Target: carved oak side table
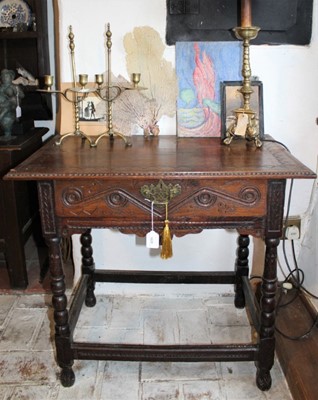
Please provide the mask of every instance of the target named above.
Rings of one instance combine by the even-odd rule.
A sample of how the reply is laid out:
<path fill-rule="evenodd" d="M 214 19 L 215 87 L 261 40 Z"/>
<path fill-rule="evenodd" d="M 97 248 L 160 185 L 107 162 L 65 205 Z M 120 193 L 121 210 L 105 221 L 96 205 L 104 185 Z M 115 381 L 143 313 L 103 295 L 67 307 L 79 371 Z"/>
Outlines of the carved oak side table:
<path fill-rule="evenodd" d="M 315 174 L 296 159 L 278 143 L 266 142 L 260 150 L 245 141 L 237 141 L 230 147 L 221 145 L 219 138 L 177 138 L 173 136 L 163 136 L 146 140 L 140 136 L 134 136 L 131 148 L 124 147 L 120 141 L 105 142 L 93 149 L 76 138 L 69 138 L 59 147 L 50 141 L 31 157 L 6 175 L 7 180 L 37 180 L 43 233 L 49 247 L 55 326 L 55 339 L 58 363 L 61 368 L 61 381 L 64 386 L 71 386 L 75 379 L 72 367 L 74 359 L 174 361 L 255 361 L 257 370 L 256 381 L 260 390 L 268 390 L 271 385 L 270 371 L 274 361 L 275 339 L 275 296 L 277 284 L 277 249 L 282 231 L 286 179 L 314 178 Z M 257 333 L 257 340 L 244 344 L 209 345 L 201 344 L 164 346 L 123 344 L 79 343 L 74 341 L 73 334 L 83 303 L 92 308 L 95 304 L 94 288 L 95 282 L 186 283 L 233 284 L 235 288 L 235 307 L 248 307 Z M 94 269 L 91 228 L 115 228 L 124 233 L 146 234 L 149 230 L 151 203 L 144 195 L 146 187 L 151 193 L 174 190 L 174 195 L 169 198 L 169 218 L 171 232 L 176 236 L 199 232 L 205 229 L 235 229 L 239 232 L 236 264 L 233 272 L 172 272 L 109 270 Z M 76 233 L 81 233 L 82 257 L 82 276 L 71 306 L 67 306 L 62 259 L 60 245 L 61 239 Z M 249 273 L 248 258 L 249 234 L 263 238 L 266 245 L 265 261 L 260 302 L 256 303 L 248 278 Z M 165 218 L 165 208 L 160 204 L 154 204 L 154 225 L 156 231 L 162 232 Z"/>

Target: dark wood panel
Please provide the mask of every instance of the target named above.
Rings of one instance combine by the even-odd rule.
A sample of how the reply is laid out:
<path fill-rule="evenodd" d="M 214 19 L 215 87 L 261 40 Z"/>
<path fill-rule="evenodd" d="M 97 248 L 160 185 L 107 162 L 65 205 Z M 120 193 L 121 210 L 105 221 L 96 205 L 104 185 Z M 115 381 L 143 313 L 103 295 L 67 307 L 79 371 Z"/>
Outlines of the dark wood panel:
<path fill-rule="evenodd" d="M 240 26 L 240 1 L 226 0 L 167 0 L 167 15 L 166 40 L 168 44 L 173 44 L 178 41 L 230 41 L 237 40 L 234 35 L 232 29 L 237 26 Z M 252 0 L 252 7 L 253 25 L 257 26 L 261 28 L 257 39 L 253 40 L 253 44 L 292 44 L 305 45 L 310 43 L 312 31 L 313 0 Z"/>
<path fill-rule="evenodd" d="M 32 12 L 35 16 L 36 20 L 36 32 L 32 31 L 18 32 L 8 31 L 0 32 L 0 70 L 5 68 L 16 71 L 17 67 L 21 66 L 31 73 L 34 77 L 42 82 L 44 74 L 50 74 L 49 46 L 48 33 L 47 1 L 37 0 L 30 0 L 28 3 Z M 21 103 L 22 111 L 22 116 L 25 120 L 29 119 L 36 120 L 47 120 L 52 119 L 52 98 L 38 93 L 34 93 L 34 87 L 24 87 L 25 96 Z M 16 73 L 16 77 L 20 76 Z"/>
<path fill-rule="evenodd" d="M 35 182 L 23 182 L 5 181 L 1 178 L 10 168 L 14 168 L 21 162 L 42 146 L 42 137 L 49 130 L 46 128 L 35 128 L 27 134 L 13 137 L 10 140 L 2 141 L 0 136 L 0 243 L 0 251 L 4 253 L 10 279 L 11 288 L 25 288 L 28 283 L 24 251 L 24 243 L 32 232 L 38 240 L 40 236 L 40 228 L 38 212 L 38 206 L 36 186 Z"/>
<path fill-rule="evenodd" d="M 300 340 L 289 340 L 276 332 L 277 351 L 278 357 L 286 378 L 294 400 L 317 399 L 318 389 L 317 371 L 318 367 L 318 331 L 316 326 L 308 336 Z M 307 309 L 310 307 L 308 299 L 303 296 L 298 297 L 287 307 L 282 308 L 278 313 L 277 320 L 277 326 L 284 334 L 294 337 L 300 336 L 310 330 L 314 320 L 317 316 L 317 310 L 313 309 L 313 312 Z M 293 291 L 286 294 L 283 298 L 284 302 L 292 300 L 296 293 Z"/>

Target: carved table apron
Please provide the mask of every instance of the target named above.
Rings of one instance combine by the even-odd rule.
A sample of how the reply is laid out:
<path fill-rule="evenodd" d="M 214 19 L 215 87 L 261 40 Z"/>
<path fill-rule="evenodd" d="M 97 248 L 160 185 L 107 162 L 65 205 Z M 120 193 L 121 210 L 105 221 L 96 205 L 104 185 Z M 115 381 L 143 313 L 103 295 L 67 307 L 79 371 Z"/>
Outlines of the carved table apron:
<path fill-rule="evenodd" d="M 7 174 L 6 179 L 37 180 L 43 233 L 49 246 L 55 327 L 55 338 L 58 364 L 62 368 L 61 381 L 64 386 L 70 386 L 76 381 L 72 368 L 74 359 L 173 361 L 255 361 L 257 369 L 256 381 L 260 390 L 268 390 L 271 385 L 270 370 L 273 364 L 275 345 L 275 297 L 277 281 L 276 263 L 279 240 L 282 232 L 285 186 L 287 179 L 314 178 L 315 174 L 292 156 L 284 147 L 271 141 L 265 142 L 261 149 L 256 149 L 253 144 L 242 140 L 235 141 L 230 147 L 221 145 L 219 138 L 177 138 L 173 136 L 163 136 L 146 140 L 139 135 L 132 138 L 133 147 L 127 148 L 118 140 L 101 142 L 97 148 L 92 148 L 78 138 L 67 138 L 59 148 L 52 140 L 31 157 Z M 235 307 L 248 307 L 258 334 L 256 342 L 241 344 L 211 345 L 136 345 L 124 344 L 78 343 L 73 340 L 73 334 L 83 303 L 92 308 L 95 304 L 94 286 L 98 282 L 178 283 L 235 284 Z M 144 235 L 149 231 L 151 203 L 145 196 L 145 189 L 159 193 L 176 191 L 169 199 L 169 223 L 172 234 L 176 236 L 199 232 L 204 229 L 225 228 L 237 229 L 239 233 L 236 264 L 233 272 L 173 272 L 102 270 L 94 268 L 91 228 L 116 228 L 122 232 Z M 60 245 L 61 239 L 74 233 L 81 233 L 82 257 L 82 276 L 70 309 L 67 302 Z M 265 240 L 266 247 L 261 300 L 256 303 L 249 281 L 248 253 L 249 235 L 259 236 Z M 157 232 L 162 232 L 165 218 L 165 208 L 160 204 L 154 204 L 154 225 Z"/>

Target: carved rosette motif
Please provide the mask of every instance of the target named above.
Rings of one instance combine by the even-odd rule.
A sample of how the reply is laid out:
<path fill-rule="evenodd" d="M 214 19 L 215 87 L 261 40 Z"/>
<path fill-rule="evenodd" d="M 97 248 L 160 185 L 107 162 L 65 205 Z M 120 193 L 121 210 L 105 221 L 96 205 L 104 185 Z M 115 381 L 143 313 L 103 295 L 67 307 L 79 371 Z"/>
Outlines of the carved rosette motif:
<path fill-rule="evenodd" d="M 77 204 L 83 201 L 83 195 L 82 191 L 78 188 L 72 187 L 65 189 L 62 196 L 64 204 L 68 205 L 68 206 Z"/>
<path fill-rule="evenodd" d="M 106 196 L 105 200 L 106 202 L 109 206 L 114 208 L 119 207 L 123 207 L 128 203 L 128 199 L 121 193 L 117 191 L 113 192 Z"/>
<path fill-rule="evenodd" d="M 194 200 L 197 205 L 201 207 L 210 207 L 214 205 L 217 200 L 217 196 L 210 192 L 206 190 L 203 190 L 200 194 L 195 197 Z"/>
<path fill-rule="evenodd" d="M 204 188 L 200 190 L 200 192 L 195 195 L 194 200 L 199 207 L 203 207 L 208 208 L 216 205 L 219 213 L 222 214 L 226 214 L 230 212 L 235 212 L 236 208 L 235 203 L 242 204 L 246 206 L 250 206 L 255 204 L 260 201 L 261 197 L 261 193 L 257 187 L 247 186 L 249 187 L 243 187 L 238 194 L 238 196 L 234 196 L 218 191 L 208 188 Z"/>
<path fill-rule="evenodd" d="M 63 204 L 68 207 L 75 206 L 81 203 L 90 202 L 97 200 L 102 197 L 107 205 L 114 208 L 119 207 L 124 207 L 128 202 L 128 197 L 122 192 L 118 190 L 115 190 L 109 193 L 102 192 L 92 196 L 85 196 L 81 189 L 77 187 L 69 187 L 64 190 L 62 194 L 62 198 Z"/>
<path fill-rule="evenodd" d="M 246 187 L 242 188 L 239 194 L 239 199 L 240 199 L 246 203 L 250 204 L 254 204 L 260 200 L 261 196 L 259 189 L 256 187 Z"/>

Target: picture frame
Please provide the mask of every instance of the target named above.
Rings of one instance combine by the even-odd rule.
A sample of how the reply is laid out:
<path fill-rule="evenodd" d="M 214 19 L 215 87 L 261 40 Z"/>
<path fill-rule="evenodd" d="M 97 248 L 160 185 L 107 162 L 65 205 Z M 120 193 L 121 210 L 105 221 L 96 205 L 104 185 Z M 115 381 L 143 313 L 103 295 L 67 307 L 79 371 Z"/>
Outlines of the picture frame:
<path fill-rule="evenodd" d="M 220 89 L 221 95 L 221 139 L 223 140 L 226 136 L 226 132 L 229 126 L 233 122 L 235 115 L 234 110 L 243 106 L 243 95 L 238 91 L 242 86 L 242 81 L 224 81 L 220 83 L 221 87 Z M 258 120 L 259 128 L 259 134 L 261 141 L 264 137 L 264 120 L 263 97 L 263 85 L 261 81 L 255 80 L 251 82 L 251 84 L 253 91 L 251 95 L 250 102 L 250 108 L 256 112 L 256 119 Z"/>
<path fill-rule="evenodd" d="M 86 96 L 80 103 L 80 120 L 81 122 L 97 124 L 99 123 L 105 124 L 106 120 L 106 109 L 105 102 L 95 96 Z"/>
<path fill-rule="evenodd" d="M 241 77 L 242 45 L 237 41 L 235 42 L 181 42 L 176 44 L 176 73 L 178 81 L 177 112 L 177 135 L 180 137 L 221 137 L 221 96 L 220 83 L 224 81 L 238 81 Z"/>

